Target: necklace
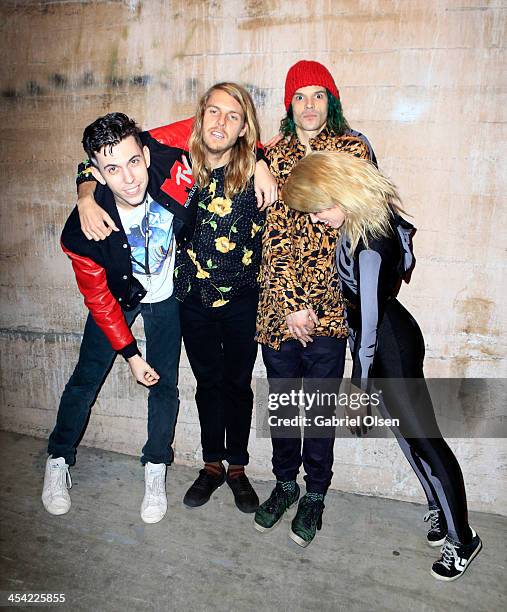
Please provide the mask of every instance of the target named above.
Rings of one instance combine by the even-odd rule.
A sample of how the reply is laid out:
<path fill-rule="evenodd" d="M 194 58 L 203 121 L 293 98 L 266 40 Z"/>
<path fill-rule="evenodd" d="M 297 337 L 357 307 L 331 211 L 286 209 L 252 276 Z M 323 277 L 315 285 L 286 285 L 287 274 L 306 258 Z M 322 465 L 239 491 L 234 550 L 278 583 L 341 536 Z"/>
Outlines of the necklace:
<path fill-rule="evenodd" d="M 145 208 L 145 267 L 145 271 L 148 277 L 148 283 L 151 279 L 151 275 L 149 267 L 149 237 L 150 237 L 149 218 L 148 196 L 147 194 L 144 202 Z"/>
<path fill-rule="evenodd" d="M 144 264 L 138 260 L 131 253 L 131 258 L 133 262 L 139 266 L 144 272 L 147 277 L 148 284 L 151 280 L 151 274 L 149 264 L 149 252 L 150 230 L 150 225 L 149 221 L 150 213 L 148 202 L 148 195 L 147 193 L 144 202 L 144 218 L 141 227 L 144 232 Z"/>

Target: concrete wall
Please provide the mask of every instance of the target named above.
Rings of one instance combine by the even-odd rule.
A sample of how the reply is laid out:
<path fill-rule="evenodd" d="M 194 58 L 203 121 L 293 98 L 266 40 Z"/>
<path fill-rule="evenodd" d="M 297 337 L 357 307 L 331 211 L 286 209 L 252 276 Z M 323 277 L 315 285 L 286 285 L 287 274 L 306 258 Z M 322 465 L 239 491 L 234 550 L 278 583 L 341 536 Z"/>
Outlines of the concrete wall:
<path fill-rule="evenodd" d="M 335 75 L 348 120 L 371 139 L 382 169 L 395 180 L 419 230 L 415 243 L 419 263 L 411 285 L 400 296 L 422 325 L 427 345 L 426 373 L 431 376 L 505 376 L 505 286 L 500 277 L 506 266 L 502 254 L 505 231 L 505 176 L 500 165 L 505 156 L 505 5 L 487 0 L 304 0 L 201 0 L 29 1 L 1 2 L 0 134 L 3 187 L 1 194 L 1 318 L 2 354 L 1 427 L 44 437 L 53 426 L 59 396 L 76 360 L 85 313 L 70 266 L 58 246 L 60 230 L 74 202 L 73 168 L 83 155 L 79 142 L 83 127 L 100 114 L 121 109 L 149 128 L 191 115 L 197 95 L 216 80 L 235 80 L 248 85 L 257 104 L 265 138 L 275 133 L 283 111 L 283 87 L 286 70 L 302 57 L 323 61 Z M 340 440 L 336 442 L 335 487 L 343 490 L 421 501 L 419 486 L 392 440 Z M 124 363 L 117 362 L 100 395 L 83 443 L 134 454 L 138 453 L 145 438 L 145 391 L 134 384 Z M 471 508 L 506 513 L 505 468 L 507 448 L 504 440 L 451 440 L 463 466 Z M 175 443 L 177 462 L 200 463 L 199 434 L 193 397 L 194 381 L 184 356 L 181 368 L 182 404 Z M 252 474 L 270 478 L 270 441 L 256 439 L 252 432 Z M 255 373 L 264 372 L 259 358 Z"/>

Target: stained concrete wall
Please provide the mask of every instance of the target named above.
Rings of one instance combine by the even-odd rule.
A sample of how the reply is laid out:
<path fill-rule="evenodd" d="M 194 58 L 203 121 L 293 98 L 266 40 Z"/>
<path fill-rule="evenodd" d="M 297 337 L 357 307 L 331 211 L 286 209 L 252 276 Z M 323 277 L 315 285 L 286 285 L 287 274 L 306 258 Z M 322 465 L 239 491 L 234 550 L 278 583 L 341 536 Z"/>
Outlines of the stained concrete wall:
<path fill-rule="evenodd" d="M 426 373 L 432 376 L 505 376 L 505 259 L 505 174 L 500 167 L 505 155 L 506 66 L 505 59 L 506 4 L 484 0 L 304 0 L 131 0 L 119 1 L 18 0 L 1 2 L 0 134 L 3 187 L 1 194 L 1 317 L 2 354 L 1 427 L 44 437 L 53 426 L 58 399 L 77 357 L 85 312 L 69 264 L 57 245 L 61 228 L 74 202 L 73 175 L 76 161 L 82 158 L 80 139 L 83 127 L 100 114 L 121 109 L 149 128 L 191 115 L 198 95 L 213 82 L 226 79 L 246 83 L 255 98 L 265 138 L 275 133 L 283 111 L 283 85 L 287 68 L 302 57 L 323 61 L 335 75 L 349 123 L 369 136 L 383 170 L 397 182 L 407 208 L 419 229 L 415 243 L 419 263 L 411 284 L 400 296 L 421 324 L 427 344 Z M 422 501 L 419 486 L 392 440 L 338 440 L 333 485 L 342 490 Z M 146 392 L 134 384 L 124 363 L 117 362 L 97 401 L 83 444 L 136 454 L 144 442 Z M 502 440 L 450 440 L 463 465 L 470 504 L 475 509 L 507 513 L 505 482 L 506 444 Z M 182 403 L 175 442 L 177 462 L 200 463 L 199 434 L 193 397 L 194 381 L 184 356 L 181 368 Z M 251 436 L 252 474 L 270 478 L 270 443 Z M 260 357 L 255 372 L 264 373 Z"/>

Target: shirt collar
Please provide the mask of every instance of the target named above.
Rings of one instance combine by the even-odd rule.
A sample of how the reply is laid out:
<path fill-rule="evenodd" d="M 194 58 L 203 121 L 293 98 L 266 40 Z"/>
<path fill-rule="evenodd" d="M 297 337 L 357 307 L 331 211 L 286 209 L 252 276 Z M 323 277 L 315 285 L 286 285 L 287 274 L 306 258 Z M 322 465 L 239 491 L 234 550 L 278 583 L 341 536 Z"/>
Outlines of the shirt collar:
<path fill-rule="evenodd" d="M 304 156 L 306 153 L 306 147 L 302 144 L 297 135 L 298 134 L 293 134 L 289 141 L 289 146 L 292 153 L 298 156 L 300 155 Z M 326 125 L 316 136 L 310 139 L 309 143 L 311 148 L 313 149 L 315 143 L 325 142 L 331 137 L 331 132 Z"/>
<path fill-rule="evenodd" d="M 314 143 L 321 142 L 325 142 L 330 138 L 331 134 L 330 130 L 329 130 L 326 125 L 314 138 L 310 139 L 310 146 Z"/>

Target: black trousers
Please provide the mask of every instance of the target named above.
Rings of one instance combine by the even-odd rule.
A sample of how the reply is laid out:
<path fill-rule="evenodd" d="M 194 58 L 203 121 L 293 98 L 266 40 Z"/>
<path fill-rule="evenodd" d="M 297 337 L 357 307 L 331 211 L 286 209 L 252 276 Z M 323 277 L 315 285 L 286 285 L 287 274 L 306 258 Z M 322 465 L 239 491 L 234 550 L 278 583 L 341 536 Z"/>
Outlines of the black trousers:
<path fill-rule="evenodd" d="M 382 411 L 387 417 L 399 419 L 401 427 L 393 429 L 402 450 L 409 461 L 423 487 L 430 505 L 437 505 L 446 519 L 449 536 L 465 544 L 471 540 L 464 481 L 460 466 L 454 454 L 441 435 L 436 419 L 431 398 L 424 379 L 423 364 L 425 351 L 423 335 L 415 319 L 395 298 L 388 302 L 378 332 L 377 349 L 373 366 L 373 376 L 382 380 L 383 401 Z M 408 379 L 403 386 L 403 379 Z"/>
<path fill-rule="evenodd" d="M 267 372 L 270 393 L 279 393 L 284 391 L 284 386 L 295 387 L 298 379 L 302 381 L 305 392 L 316 390 L 323 392 L 337 392 L 343 373 L 345 360 L 346 338 L 315 337 L 305 348 L 296 340 L 290 340 L 282 343 L 280 350 L 275 350 L 267 346 L 262 345 L 262 353 Z M 307 486 L 307 491 L 325 494 L 331 482 L 332 474 L 334 438 L 334 427 L 329 427 L 319 432 L 320 437 L 312 437 L 311 432 L 315 432 L 314 428 L 309 431 L 305 428 L 303 441 L 298 430 L 291 428 L 291 437 L 281 437 L 272 431 L 273 460 L 273 474 L 280 481 L 295 480 L 302 463 L 306 473 L 304 478 Z M 326 389 L 325 379 L 330 379 L 331 387 Z M 315 390 L 311 380 L 315 378 Z"/>
<path fill-rule="evenodd" d="M 254 340 L 258 299 L 258 289 L 251 289 L 234 298 L 226 305 L 216 308 L 203 306 L 198 295 L 190 293 L 182 304 L 180 310 L 182 335 L 186 351 L 197 385 L 195 398 L 200 422 L 203 460 L 208 463 L 225 460 L 230 464 L 247 465 L 249 461 L 248 444 L 253 405 L 253 393 L 251 387 L 252 373 L 257 353 L 257 344 Z"/>

